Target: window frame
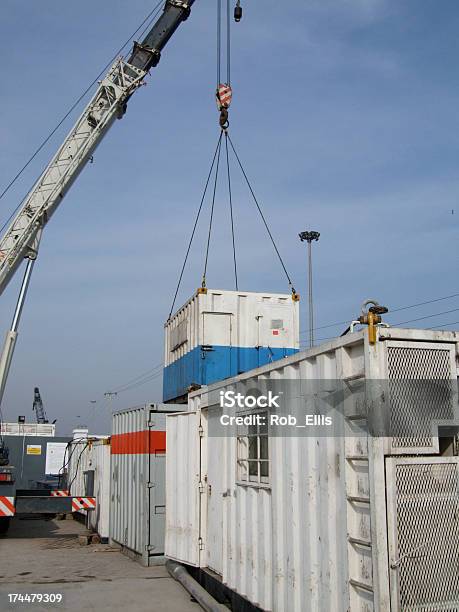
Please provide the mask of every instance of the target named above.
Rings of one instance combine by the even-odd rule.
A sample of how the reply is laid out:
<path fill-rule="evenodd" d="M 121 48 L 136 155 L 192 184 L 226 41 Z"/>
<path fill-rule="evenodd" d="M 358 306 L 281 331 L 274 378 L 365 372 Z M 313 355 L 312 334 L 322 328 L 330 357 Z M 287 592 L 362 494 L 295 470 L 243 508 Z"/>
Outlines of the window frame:
<path fill-rule="evenodd" d="M 270 441 L 269 412 L 263 408 L 256 410 L 249 410 L 238 412 L 237 415 L 242 417 L 260 414 L 266 416 L 266 422 L 264 426 L 266 429 L 266 433 L 260 433 L 260 425 L 247 425 L 237 426 L 236 441 L 236 485 L 256 488 L 271 489 L 271 460 Z M 255 438 L 257 442 L 257 447 L 256 458 L 250 458 L 250 440 Z M 267 449 L 267 454 L 266 458 L 261 458 L 261 438 L 266 439 Z M 254 462 L 257 466 L 257 472 L 256 479 L 250 480 L 250 464 Z M 268 475 L 264 477 L 261 473 L 262 469 L 262 464 L 267 464 L 268 468 Z M 256 433 L 250 433 L 250 428 L 257 427 Z M 246 479 L 243 479 L 242 475 L 245 470 Z M 243 445 L 245 446 L 244 451 L 240 450 Z M 239 433 L 243 429 L 245 430 L 244 434 Z"/>

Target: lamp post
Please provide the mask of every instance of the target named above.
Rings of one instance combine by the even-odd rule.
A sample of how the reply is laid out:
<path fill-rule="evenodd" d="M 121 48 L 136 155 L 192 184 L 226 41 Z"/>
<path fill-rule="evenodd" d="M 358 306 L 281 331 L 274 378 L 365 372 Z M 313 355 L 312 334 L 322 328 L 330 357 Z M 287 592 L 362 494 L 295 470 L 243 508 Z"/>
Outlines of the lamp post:
<path fill-rule="evenodd" d="M 312 241 L 319 241 L 320 233 L 316 231 L 304 231 L 299 234 L 299 237 L 302 242 L 305 241 L 308 243 L 308 290 L 309 312 L 309 346 L 314 347 L 314 323 L 313 300 L 312 277 Z"/>

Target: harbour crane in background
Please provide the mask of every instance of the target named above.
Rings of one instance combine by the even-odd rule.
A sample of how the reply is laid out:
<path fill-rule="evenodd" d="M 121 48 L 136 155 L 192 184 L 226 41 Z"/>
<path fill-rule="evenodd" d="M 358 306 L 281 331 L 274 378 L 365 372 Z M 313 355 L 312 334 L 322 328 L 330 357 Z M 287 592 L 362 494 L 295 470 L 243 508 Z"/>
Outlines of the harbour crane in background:
<path fill-rule="evenodd" d="M 60 147 L 20 206 L 18 211 L 0 239 L 0 296 L 3 292 L 25 258 L 26 267 L 11 327 L 7 334 L 0 360 L 0 407 L 2 401 L 16 341 L 19 323 L 34 264 L 37 258 L 42 231 L 58 208 L 71 186 L 92 156 L 95 150 L 116 120 L 122 118 L 126 111 L 128 101 L 144 82 L 146 75 L 159 63 L 162 50 L 182 22 L 188 18 L 195 0 L 166 0 L 163 11 L 141 42 L 134 42 L 132 50 L 127 60 L 121 57 L 114 62 L 107 74 L 100 82 L 94 95 L 79 117 Z"/>
<path fill-rule="evenodd" d="M 34 393 L 33 410 L 35 411 L 37 423 L 40 424 L 45 424 L 49 422 L 47 419 L 40 392 L 38 387 L 34 387 Z"/>

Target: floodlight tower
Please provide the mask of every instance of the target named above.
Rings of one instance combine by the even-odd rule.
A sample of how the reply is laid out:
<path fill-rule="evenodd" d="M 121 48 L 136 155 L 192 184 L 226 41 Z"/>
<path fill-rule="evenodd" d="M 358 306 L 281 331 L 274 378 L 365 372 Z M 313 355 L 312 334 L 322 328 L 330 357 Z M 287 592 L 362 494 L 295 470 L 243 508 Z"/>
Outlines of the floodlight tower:
<path fill-rule="evenodd" d="M 304 231 L 299 234 L 299 237 L 302 242 L 305 241 L 308 243 L 308 290 L 309 312 L 309 346 L 314 347 L 314 322 L 313 299 L 312 276 L 312 241 L 319 241 L 320 233 L 316 231 Z"/>

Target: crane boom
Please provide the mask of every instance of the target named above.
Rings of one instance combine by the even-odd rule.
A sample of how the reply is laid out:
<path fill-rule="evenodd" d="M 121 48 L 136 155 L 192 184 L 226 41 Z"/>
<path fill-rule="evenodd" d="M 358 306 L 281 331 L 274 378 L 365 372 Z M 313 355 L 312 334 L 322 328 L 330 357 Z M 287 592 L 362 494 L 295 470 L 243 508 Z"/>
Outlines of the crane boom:
<path fill-rule="evenodd" d="M 150 68 L 158 64 L 162 50 L 178 27 L 189 15 L 191 6 L 196 0 L 166 0 L 163 12 L 141 43 L 134 42 L 133 50 L 127 61 L 121 58 L 117 59 L 99 85 L 96 92 L 55 155 L 23 202 L 19 211 L 0 240 L 0 295 L 4 290 L 24 258 L 36 258 L 38 247 L 37 237 L 56 210 L 71 186 L 115 120 L 123 116 L 129 99 L 142 83 Z"/>
<path fill-rule="evenodd" d="M 40 392 L 38 387 L 34 387 L 34 394 L 33 409 L 36 414 L 37 424 L 43 424 L 48 423 Z"/>

